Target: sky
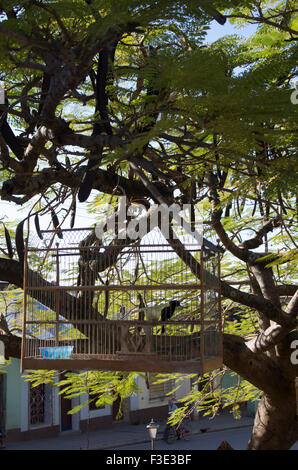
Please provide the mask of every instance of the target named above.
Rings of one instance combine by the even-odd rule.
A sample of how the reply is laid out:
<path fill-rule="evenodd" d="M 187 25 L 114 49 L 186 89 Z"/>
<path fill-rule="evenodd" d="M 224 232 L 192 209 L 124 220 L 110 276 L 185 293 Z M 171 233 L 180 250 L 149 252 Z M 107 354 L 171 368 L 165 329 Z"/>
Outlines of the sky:
<path fill-rule="evenodd" d="M 212 42 L 224 36 L 233 34 L 237 34 L 244 37 L 249 37 L 256 32 L 257 26 L 255 25 L 247 25 L 244 27 L 237 27 L 233 25 L 228 21 L 223 25 L 218 24 L 216 21 L 212 21 L 210 29 L 207 34 L 206 42 Z"/>
<path fill-rule="evenodd" d="M 240 29 L 230 24 L 228 20 L 224 26 L 220 25 L 215 21 L 213 21 L 207 35 L 206 40 L 207 44 L 213 42 L 223 36 L 233 34 L 237 34 L 241 36 L 248 37 L 252 35 L 256 30 L 256 25 L 251 25 Z M 16 204 L 6 201 L 0 201 L 0 219 L 5 223 L 21 221 L 27 214 L 27 210 L 21 207 L 17 207 Z M 83 227 L 92 226 L 95 222 L 94 217 L 87 213 L 87 203 L 77 203 L 76 224 L 77 227 Z"/>

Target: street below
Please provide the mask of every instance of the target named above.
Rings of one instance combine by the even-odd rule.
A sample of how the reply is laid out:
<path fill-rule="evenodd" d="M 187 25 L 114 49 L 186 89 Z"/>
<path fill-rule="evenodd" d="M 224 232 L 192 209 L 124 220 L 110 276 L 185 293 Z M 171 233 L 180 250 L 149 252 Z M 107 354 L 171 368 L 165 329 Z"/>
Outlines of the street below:
<path fill-rule="evenodd" d="M 155 445 L 155 451 L 169 451 L 169 454 L 171 451 L 200 450 L 216 450 L 223 441 L 227 441 L 235 450 L 245 450 L 253 428 L 250 426 L 240 428 L 228 429 L 218 431 L 194 434 L 190 441 L 181 440 L 177 440 L 172 444 L 168 444 L 162 440 L 156 440 Z M 151 450 L 151 442 L 143 443 L 123 446 L 116 448 L 116 447 L 112 450 Z M 298 443 L 297 441 L 291 450 L 298 450 Z"/>

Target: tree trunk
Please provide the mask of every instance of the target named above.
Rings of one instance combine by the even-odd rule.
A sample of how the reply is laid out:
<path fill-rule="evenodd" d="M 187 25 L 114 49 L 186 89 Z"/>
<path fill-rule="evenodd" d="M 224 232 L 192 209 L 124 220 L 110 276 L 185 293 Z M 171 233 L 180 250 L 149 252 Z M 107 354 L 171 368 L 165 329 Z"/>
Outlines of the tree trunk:
<path fill-rule="evenodd" d="M 254 423 L 253 432 L 248 444 L 248 450 L 289 450 L 298 439 L 298 434 L 296 408 L 295 386 L 291 391 L 287 397 L 281 396 L 279 401 L 273 400 L 267 395 L 264 395 L 259 404 Z"/>

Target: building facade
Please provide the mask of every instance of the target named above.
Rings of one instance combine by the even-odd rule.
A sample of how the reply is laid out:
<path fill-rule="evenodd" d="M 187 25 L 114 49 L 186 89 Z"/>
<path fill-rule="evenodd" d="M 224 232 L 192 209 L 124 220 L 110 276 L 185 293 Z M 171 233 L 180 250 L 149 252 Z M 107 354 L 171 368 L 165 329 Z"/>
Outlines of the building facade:
<path fill-rule="evenodd" d="M 98 430 L 110 427 L 115 423 L 129 423 L 133 424 L 148 423 L 152 417 L 157 420 L 166 418 L 168 410 L 167 405 L 169 398 L 168 393 L 173 389 L 173 383 L 155 384 L 156 378 L 154 374 L 148 374 L 146 379 L 140 376 L 136 380 L 141 393 L 124 400 L 121 416 L 119 418 L 119 399 L 112 404 L 98 408 L 92 405 L 85 405 L 77 413 L 69 415 L 68 411 L 77 406 L 86 402 L 89 396 L 83 395 L 69 400 L 59 394 L 58 388 L 52 385 L 42 384 L 36 387 L 31 386 L 20 373 L 20 360 L 11 358 L 5 374 L 0 374 L 1 378 L 0 382 L 2 402 L 2 414 L 0 402 L 0 418 L 2 422 L 0 427 L 6 435 L 7 442 L 58 436 L 66 432 L 82 432 Z M 190 390 L 190 381 L 187 377 L 174 397 L 177 402 Z"/>

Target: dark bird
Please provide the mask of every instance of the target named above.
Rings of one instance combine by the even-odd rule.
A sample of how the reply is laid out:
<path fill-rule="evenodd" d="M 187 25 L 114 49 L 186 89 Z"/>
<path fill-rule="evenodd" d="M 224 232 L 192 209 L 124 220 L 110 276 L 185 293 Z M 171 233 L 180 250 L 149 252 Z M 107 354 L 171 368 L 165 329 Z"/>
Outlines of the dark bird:
<path fill-rule="evenodd" d="M 169 305 L 163 308 L 161 312 L 161 321 L 165 322 L 169 320 L 174 314 L 176 307 L 180 306 L 180 302 L 176 300 L 171 300 L 169 303 Z M 165 332 L 165 328 L 163 325 L 161 332 L 163 333 Z"/>
<path fill-rule="evenodd" d="M 146 317 L 146 320 L 152 322 L 160 321 L 165 321 L 173 316 L 176 307 L 180 305 L 180 302 L 176 300 L 171 300 L 169 303 L 150 306 L 145 306 L 145 305 L 141 296 L 139 296 L 139 306 L 131 312 L 138 312 L 139 316 L 138 319 L 143 321 Z"/>
<path fill-rule="evenodd" d="M 143 309 L 147 307 L 146 306 L 143 300 L 142 295 L 138 293 L 139 307 L 138 306 L 139 310 L 138 320 L 140 321 L 144 321 L 145 317 L 145 313 Z"/>
<path fill-rule="evenodd" d="M 142 296 L 139 292 L 137 296 L 138 297 L 139 303 L 138 320 L 140 321 L 144 321 L 145 317 L 145 313 L 143 309 L 144 308 L 146 307 Z M 139 333 L 143 330 L 141 329 L 143 328 L 139 327 L 138 326 L 137 330 Z"/>

